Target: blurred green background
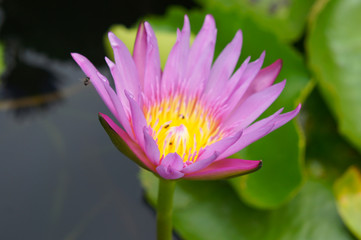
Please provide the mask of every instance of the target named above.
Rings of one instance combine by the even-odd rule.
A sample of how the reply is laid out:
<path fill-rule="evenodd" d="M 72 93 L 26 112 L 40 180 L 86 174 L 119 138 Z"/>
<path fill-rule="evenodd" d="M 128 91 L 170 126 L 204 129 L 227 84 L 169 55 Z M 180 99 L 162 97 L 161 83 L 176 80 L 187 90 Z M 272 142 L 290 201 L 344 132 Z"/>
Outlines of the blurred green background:
<path fill-rule="evenodd" d="M 131 50 L 138 23 L 143 20 L 149 21 L 155 30 L 161 52 L 161 60 L 163 65 L 175 39 L 176 29 L 182 27 L 184 14 L 189 16 L 193 35 L 197 35 L 206 14 L 213 14 L 218 30 L 216 49 L 216 57 L 240 28 L 243 33 L 243 47 L 239 64 L 250 55 L 254 60 L 266 49 L 265 67 L 278 59 L 283 59 L 283 68 L 276 81 L 287 79 L 286 87 L 280 97 L 263 116 L 269 115 L 281 107 L 288 111 L 300 103 L 304 104 L 298 118 L 236 154 L 240 158 L 263 161 L 262 169 L 253 174 L 229 180 L 205 182 L 182 181 L 177 185 L 174 210 L 175 239 L 265 239 L 269 240 L 304 239 L 361 239 L 361 27 L 361 0 L 238 0 L 148 1 L 126 2 L 102 1 L 93 5 L 86 1 L 59 2 L 3 0 L 1 4 L 0 87 L 0 194 L 0 239 L 155 239 L 155 214 L 143 199 L 142 186 L 147 202 L 154 207 L 157 190 L 157 179 L 149 172 L 141 171 L 113 147 L 97 120 L 97 112 L 109 113 L 92 87 L 83 87 L 82 82 L 84 76 L 68 55 L 73 51 L 84 54 L 109 76 L 103 60 L 104 55 L 112 56 L 105 36 L 108 29 L 117 34 Z"/>

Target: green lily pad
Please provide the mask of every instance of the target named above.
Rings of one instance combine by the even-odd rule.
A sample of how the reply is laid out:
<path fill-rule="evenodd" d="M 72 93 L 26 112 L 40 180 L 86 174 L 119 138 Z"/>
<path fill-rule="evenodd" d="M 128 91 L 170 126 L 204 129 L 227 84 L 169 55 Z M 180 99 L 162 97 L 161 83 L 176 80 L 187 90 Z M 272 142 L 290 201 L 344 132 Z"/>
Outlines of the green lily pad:
<path fill-rule="evenodd" d="M 286 1 L 278 0 L 274 1 L 266 0 L 260 0 L 256 1 L 248 0 L 198 0 L 198 2 L 206 8 L 214 8 L 214 6 L 225 9 L 235 8 L 240 14 L 249 16 L 258 24 L 266 30 L 270 31 L 283 41 L 287 42 L 291 42 L 299 39 L 302 34 L 305 27 L 309 11 L 315 0 L 294 0 Z"/>
<path fill-rule="evenodd" d="M 316 88 L 310 95 L 303 106 L 304 111 L 306 112 L 305 125 L 304 127 L 307 141 L 307 145 L 306 149 L 307 155 L 307 162 L 306 162 L 308 171 L 314 176 L 329 182 L 332 183 L 342 175 L 351 165 L 359 163 L 361 156 L 359 152 L 354 148 L 338 133 L 336 122 L 319 92 L 319 88 Z"/>
<path fill-rule="evenodd" d="M 239 201 L 238 197 L 226 181 L 197 182 L 193 181 L 178 181 L 176 187 L 174 201 L 174 210 L 173 221 L 176 232 L 180 234 L 182 239 L 203 240 L 217 240 L 222 239 L 233 240 L 276 240 L 305 240 L 318 240 L 322 239 L 335 240 L 344 240 L 353 239 L 338 216 L 331 189 L 319 182 L 313 180 L 307 182 L 296 197 L 287 204 L 276 210 L 270 210 L 266 211 L 253 209 Z M 142 184 L 146 191 L 146 196 L 150 203 L 155 206 L 158 188 L 158 180 L 152 173 L 142 170 L 140 177 Z"/>
<path fill-rule="evenodd" d="M 335 182 L 334 189 L 337 201 L 338 210 L 347 227 L 361 240 L 361 172 L 354 166 L 349 168 L 345 174 Z"/>
<path fill-rule="evenodd" d="M 360 45 L 361 39 L 361 31 L 359 24 L 361 21 L 361 2 L 352 0 L 330 0 L 317 8 L 310 24 L 310 30 L 308 35 L 306 44 L 309 58 L 309 64 L 315 75 L 320 87 L 322 94 L 337 120 L 340 133 L 344 136 L 361 152 L 361 85 L 360 77 L 361 75 L 361 49 Z"/>

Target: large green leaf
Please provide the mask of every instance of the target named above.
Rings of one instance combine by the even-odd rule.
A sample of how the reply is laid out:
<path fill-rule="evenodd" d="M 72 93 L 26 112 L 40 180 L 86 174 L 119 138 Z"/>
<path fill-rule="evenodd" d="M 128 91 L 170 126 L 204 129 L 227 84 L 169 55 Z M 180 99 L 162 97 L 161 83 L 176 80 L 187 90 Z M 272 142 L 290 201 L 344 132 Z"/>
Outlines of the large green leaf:
<path fill-rule="evenodd" d="M 297 196 L 286 205 L 276 210 L 263 211 L 250 208 L 240 202 L 237 196 L 225 181 L 201 182 L 181 181 L 177 183 L 174 200 L 174 214 L 173 218 L 175 230 L 185 239 L 200 240 L 217 240 L 222 239 L 233 240 L 260 240 L 290 240 L 318 240 L 322 239 L 333 240 L 342 240 L 353 239 L 343 225 L 337 213 L 331 189 L 319 182 L 315 181 L 308 181 Z M 141 175 L 141 180 L 146 192 L 146 196 L 152 205 L 155 206 L 158 189 L 157 178 L 151 173 L 142 170 Z"/>
<path fill-rule="evenodd" d="M 360 162 L 361 156 L 358 151 L 349 144 L 337 131 L 337 125 L 331 113 L 323 100 L 317 87 L 308 98 L 303 107 L 304 111 L 306 112 L 304 120 L 305 120 L 305 131 L 307 142 L 306 150 L 307 154 L 307 169 L 314 175 L 332 183 L 344 173 L 350 166 Z"/>
<path fill-rule="evenodd" d="M 288 1 L 280 0 L 260 0 L 256 1 L 248 0 L 199 0 L 197 1 L 207 9 L 217 7 L 227 9 L 234 8 L 243 15 L 248 15 L 257 23 L 266 30 L 272 32 L 283 41 L 295 41 L 301 36 L 305 27 L 308 14 L 311 7 L 315 0 L 292 0 Z"/>
<path fill-rule="evenodd" d="M 310 29 L 307 40 L 307 48 L 309 59 L 309 64 L 315 75 L 319 83 L 322 93 L 338 122 L 339 131 L 361 152 L 361 83 L 360 79 L 361 73 L 361 44 L 361 31 L 359 24 L 361 21 L 361 1 L 353 0 L 330 0 L 323 5 L 321 4 L 322 9 L 317 9 L 310 24 Z"/>
<path fill-rule="evenodd" d="M 337 200 L 337 206 L 341 216 L 345 223 L 354 234 L 361 240 L 361 174 L 359 170 L 355 167 L 350 167 L 346 173 L 336 182 L 334 188 Z"/>

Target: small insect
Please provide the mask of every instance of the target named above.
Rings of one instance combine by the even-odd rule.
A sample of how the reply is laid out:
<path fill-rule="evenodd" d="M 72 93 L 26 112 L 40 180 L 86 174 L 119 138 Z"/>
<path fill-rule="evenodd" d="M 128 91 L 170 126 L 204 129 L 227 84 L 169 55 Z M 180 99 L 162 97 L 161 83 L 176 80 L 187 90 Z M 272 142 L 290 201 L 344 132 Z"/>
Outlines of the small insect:
<path fill-rule="evenodd" d="M 166 124 L 168 125 L 165 125 L 164 129 L 165 127 L 165 129 L 169 127 L 169 124 Z"/>
<path fill-rule="evenodd" d="M 83 82 L 85 86 L 89 85 L 90 81 L 90 78 L 89 77 L 85 77 L 84 81 Z"/>
<path fill-rule="evenodd" d="M 181 119 L 185 119 L 185 116 L 183 114 L 179 114 L 179 116 Z"/>

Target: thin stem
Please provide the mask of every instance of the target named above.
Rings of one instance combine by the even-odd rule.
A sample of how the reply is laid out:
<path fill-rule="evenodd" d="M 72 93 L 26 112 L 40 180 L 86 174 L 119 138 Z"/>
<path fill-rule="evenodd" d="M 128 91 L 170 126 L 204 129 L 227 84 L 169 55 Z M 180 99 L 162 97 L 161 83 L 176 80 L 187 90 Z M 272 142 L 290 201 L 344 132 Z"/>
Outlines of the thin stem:
<path fill-rule="evenodd" d="M 166 180 L 159 177 L 158 203 L 157 204 L 157 240 L 172 240 L 172 214 L 173 198 L 175 186 L 175 181 Z"/>

